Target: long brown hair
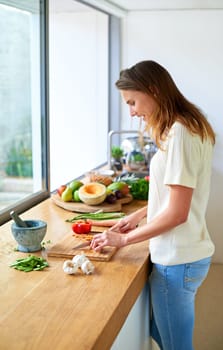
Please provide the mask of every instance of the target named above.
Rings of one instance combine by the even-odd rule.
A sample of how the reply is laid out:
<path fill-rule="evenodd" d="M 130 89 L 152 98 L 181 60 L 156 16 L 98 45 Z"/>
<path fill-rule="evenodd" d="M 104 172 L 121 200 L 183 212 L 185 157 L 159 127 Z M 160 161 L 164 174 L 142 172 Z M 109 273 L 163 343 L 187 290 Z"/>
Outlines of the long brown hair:
<path fill-rule="evenodd" d="M 215 141 L 215 134 L 210 124 L 198 107 L 186 99 L 179 90 L 168 71 L 159 64 L 151 60 L 147 60 L 138 63 L 130 68 L 121 71 L 119 79 L 116 83 L 117 88 L 120 90 L 134 90 L 146 93 L 155 99 L 159 107 L 157 111 L 150 117 L 147 127 L 148 130 L 152 130 L 152 134 L 157 145 L 159 148 L 161 141 L 165 140 L 166 134 L 176 120 L 184 125 L 192 134 L 196 134 L 201 137 L 202 141 L 209 138 L 214 145 Z"/>

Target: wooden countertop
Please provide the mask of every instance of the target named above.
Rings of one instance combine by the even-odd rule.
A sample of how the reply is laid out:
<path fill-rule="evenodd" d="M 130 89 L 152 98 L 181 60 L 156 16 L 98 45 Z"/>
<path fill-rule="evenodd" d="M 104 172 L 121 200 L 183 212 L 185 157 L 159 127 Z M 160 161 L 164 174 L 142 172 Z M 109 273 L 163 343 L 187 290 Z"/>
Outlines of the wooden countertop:
<path fill-rule="evenodd" d="M 10 264 L 18 258 L 27 254 L 14 251 L 17 245 L 11 233 L 11 221 L 0 227 L 0 350 L 42 349 L 65 350 L 69 349 L 90 350 L 106 350 L 110 348 L 138 296 L 146 283 L 148 272 L 148 243 L 144 242 L 119 249 L 109 262 L 94 262 L 95 270 L 94 275 L 66 275 L 61 268 L 65 259 L 49 257 L 50 267 L 41 271 L 36 271 L 25 273 L 9 267 Z M 48 224 L 47 234 L 44 240 L 50 240 L 54 243 L 70 231 L 70 224 L 64 220 L 73 217 L 74 214 L 56 206 L 51 199 L 47 199 L 20 216 L 24 219 L 29 219 L 33 218 L 45 220 Z M 130 204 L 123 206 L 123 211 L 129 213 L 145 204 L 145 201 L 134 201 Z M 41 255 L 38 251 L 35 255 Z"/>

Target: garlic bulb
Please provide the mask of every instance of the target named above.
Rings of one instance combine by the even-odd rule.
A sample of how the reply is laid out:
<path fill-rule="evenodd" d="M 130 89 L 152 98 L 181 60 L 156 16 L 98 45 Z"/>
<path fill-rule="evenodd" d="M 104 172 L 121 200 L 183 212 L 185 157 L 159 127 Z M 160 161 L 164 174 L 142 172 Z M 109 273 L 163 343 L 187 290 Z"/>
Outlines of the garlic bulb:
<path fill-rule="evenodd" d="M 85 261 L 89 261 L 88 258 L 84 255 L 86 254 L 80 254 L 82 255 L 77 255 L 73 257 L 72 261 L 73 263 L 78 265 L 78 267 L 82 267 L 81 266 Z"/>
<path fill-rule="evenodd" d="M 74 274 L 77 272 L 78 268 L 81 268 L 82 272 L 88 275 L 93 273 L 95 268 L 91 261 L 84 255 L 86 254 L 80 254 L 82 255 L 78 255 L 74 256 L 72 260 L 68 260 L 64 261 L 63 265 L 63 269 L 66 274 Z"/>
<path fill-rule="evenodd" d="M 78 269 L 78 265 L 73 262 L 71 261 L 73 260 L 66 260 L 65 262 L 64 260 L 63 267 L 63 271 L 67 274 L 74 274 L 76 273 Z"/>
<path fill-rule="evenodd" d="M 94 266 L 91 261 L 87 260 L 86 260 L 82 263 L 81 268 L 81 269 L 83 272 L 84 273 L 88 275 L 88 274 L 92 274 L 94 271 Z"/>

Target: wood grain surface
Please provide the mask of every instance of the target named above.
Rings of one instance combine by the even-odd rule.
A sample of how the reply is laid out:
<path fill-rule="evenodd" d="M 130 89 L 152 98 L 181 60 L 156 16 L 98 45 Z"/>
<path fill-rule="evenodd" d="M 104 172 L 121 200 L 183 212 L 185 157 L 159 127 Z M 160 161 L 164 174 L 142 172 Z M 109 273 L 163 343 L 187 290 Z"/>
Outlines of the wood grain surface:
<path fill-rule="evenodd" d="M 48 250 L 48 256 L 52 256 L 57 257 L 71 259 L 76 255 L 81 254 L 85 254 L 90 260 L 101 261 L 109 261 L 116 251 L 117 249 L 113 247 L 104 247 L 102 251 L 100 253 L 96 252 L 88 247 L 90 246 L 83 247 L 79 249 L 76 249 L 76 245 L 77 246 L 85 240 L 81 238 L 81 234 L 79 239 L 76 235 L 68 234 L 63 239 L 53 246 Z"/>
<path fill-rule="evenodd" d="M 109 350 L 115 338 L 119 332 L 125 320 L 146 282 L 148 277 L 148 242 L 144 242 L 118 249 L 109 262 L 99 261 L 94 261 L 95 273 L 87 276 L 80 271 L 75 275 L 66 275 L 62 269 L 64 258 L 48 257 L 49 267 L 41 271 L 34 271 L 27 273 L 10 268 L 9 265 L 17 259 L 28 255 L 14 250 L 17 244 L 11 233 L 11 222 L 8 222 L 0 227 L 0 350 L 47 350 L 51 349 L 58 350 L 78 349 L 83 350 Z M 21 215 L 22 220 L 35 219 L 41 219 L 47 221 L 47 233 L 44 241 L 51 240 L 53 245 L 61 241 L 66 235 L 71 234 L 71 224 L 65 221 L 75 214 L 64 210 L 53 203 L 50 198 L 33 207 Z M 130 213 L 145 205 L 147 202 L 133 200 L 130 204 L 123 207 L 126 214 Z M 36 252 L 35 255 L 41 256 L 41 252 Z"/>
<path fill-rule="evenodd" d="M 104 212 L 111 212 L 122 211 L 122 206 L 131 202 L 132 202 L 133 198 L 131 194 L 129 194 L 122 198 L 117 200 L 114 204 L 110 204 L 105 202 L 99 205 L 88 205 L 84 203 L 80 202 L 66 202 L 62 201 L 62 200 L 58 194 L 52 194 L 51 198 L 54 203 L 58 206 L 64 209 L 69 211 L 82 213 L 97 212 L 95 211 L 101 210 Z"/>

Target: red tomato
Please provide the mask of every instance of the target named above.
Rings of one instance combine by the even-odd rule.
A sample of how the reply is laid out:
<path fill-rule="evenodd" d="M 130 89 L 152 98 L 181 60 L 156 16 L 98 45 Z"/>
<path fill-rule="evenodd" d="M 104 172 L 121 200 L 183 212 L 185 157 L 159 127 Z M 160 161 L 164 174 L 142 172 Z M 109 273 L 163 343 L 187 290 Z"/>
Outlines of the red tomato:
<path fill-rule="evenodd" d="M 150 176 L 145 176 L 144 179 L 148 181 L 150 180 Z"/>
<path fill-rule="evenodd" d="M 57 193 L 59 194 L 60 197 L 64 191 L 65 190 L 67 186 L 66 185 L 62 185 L 57 189 Z"/>
<path fill-rule="evenodd" d="M 83 220 L 80 220 L 76 221 L 76 222 L 72 224 L 72 228 L 73 232 L 77 233 L 78 234 L 86 234 L 90 232 L 91 230 L 92 225 L 90 221 L 86 220 L 87 221 Z"/>

